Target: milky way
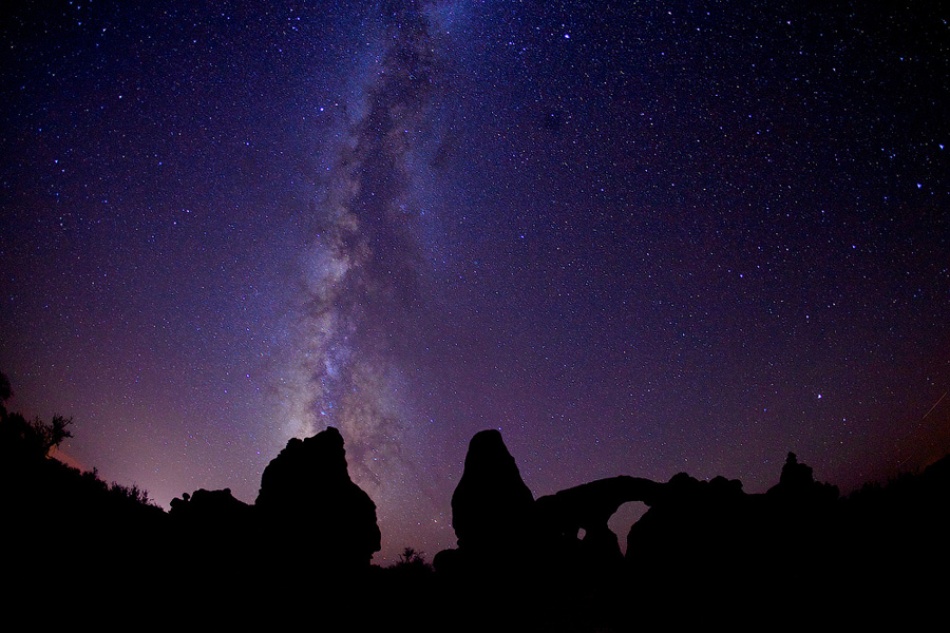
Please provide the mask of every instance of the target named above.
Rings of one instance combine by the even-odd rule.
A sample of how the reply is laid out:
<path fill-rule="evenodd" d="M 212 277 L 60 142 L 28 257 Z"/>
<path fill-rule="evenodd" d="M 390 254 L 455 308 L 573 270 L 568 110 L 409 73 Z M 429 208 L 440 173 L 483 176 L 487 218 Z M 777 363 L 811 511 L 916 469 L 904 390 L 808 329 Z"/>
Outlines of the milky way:
<path fill-rule="evenodd" d="M 423 344 L 418 322 L 424 312 L 433 309 L 419 287 L 427 262 L 419 239 L 424 234 L 422 201 L 416 193 L 425 172 L 416 163 L 424 163 L 437 137 L 435 105 L 431 96 L 441 83 L 438 41 L 429 31 L 438 28 L 433 8 L 414 3 L 394 3 L 381 11 L 380 19 L 367 25 L 369 43 L 349 101 L 343 105 L 338 133 L 328 141 L 326 174 L 320 174 L 313 208 L 315 234 L 304 255 L 300 302 L 295 311 L 291 343 L 297 346 L 281 395 L 288 409 L 284 415 L 293 434 L 309 435 L 329 425 L 340 427 L 346 439 L 352 477 L 385 505 L 392 494 L 386 488 L 386 481 L 403 481 L 410 464 L 401 452 L 407 430 L 417 414 L 404 397 L 412 347 Z"/>
<path fill-rule="evenodd" d="M 410 545 L 431 555 L 454 543 L 449 504 L 473 433 L 498 428 L 535 496 L 618 473 L 665 481 L 678 472 L 741 479 L 750 493 L 774 484 L 788 450 L 843 490 L 931 462 L 950 448 L 950 123 L 950 17 L 946 3 L 651 2 L 342 2 L 198 3 L 173 0 L 162 3 L 12 2 L 0 24 L 0 363 L 15 392 L 9 407 L 30 416 L 69 415 L 76 420 L 65 454 L 106 478 L 146 489 L 160 505 L 193 490 L 228 488 L 242 501 L 254 502 L 264 467 L 291 438 L 336 425 L 344 435 L 351 474 L 378 505 L 385 562 Z M 612 522 L 623 542 L 630 515 Z"/>

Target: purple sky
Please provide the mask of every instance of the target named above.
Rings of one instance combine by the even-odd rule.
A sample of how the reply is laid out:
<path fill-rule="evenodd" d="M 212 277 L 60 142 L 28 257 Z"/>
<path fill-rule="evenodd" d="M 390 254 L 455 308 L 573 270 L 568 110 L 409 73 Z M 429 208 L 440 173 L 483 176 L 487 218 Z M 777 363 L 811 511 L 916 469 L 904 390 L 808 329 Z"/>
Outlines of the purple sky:
<path fill-rule="evenodd" d="M 0 21 L 0 366 L 15 389 L 10 408 L 33 416 L 70 415 L 76 421 L 65 453 L 107 480 L 144 487 L 159 504 L 198 488 L 229 488 L 243 501 L 254 502 L 263 468 L 289 439 L 335 425 L 345 434 L 351 475 L 377 502 L 386 561 L 408 544 L 431 555 L 454 543 L 449 502 L 472 434 L 498 427 L 536 497 L 601 477 L 625 474 L 665 480 L 677 472 L 742 479 L 749 493 L 774 485 L 788 450 L 843 489 L 929 463 L 950 450 L 950 331 L 950 10 L 945 3 L 659 2 L 468 2 L 302 3 L 164 2 L 148 6 L 78 1 L 16 3 Z M 614 522 L 623 542 L 632 515 L 629 509 Z"/>

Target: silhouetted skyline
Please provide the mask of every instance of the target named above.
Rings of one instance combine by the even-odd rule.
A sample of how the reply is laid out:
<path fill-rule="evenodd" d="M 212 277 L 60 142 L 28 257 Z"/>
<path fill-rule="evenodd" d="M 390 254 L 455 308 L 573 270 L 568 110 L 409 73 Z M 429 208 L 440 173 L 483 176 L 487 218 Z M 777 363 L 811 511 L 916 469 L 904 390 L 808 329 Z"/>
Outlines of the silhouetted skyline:
<path fill-rule="evenodd" d="M 706 482 L 680 472 L 665 483 L 625 476 L 597 480 L 535 499 L 497 429 L 480 430 L 469 442 L 462 474 L 451 498 L 451 516 L 456 545 L 437 552 L 430 565 L 415 548 L 405 547 L 396 563 L 383 567 L 369 562 L 382 543 L 374 503 L 350 478 L 343 437 L 333 426 L 304 439 L 292 438 L 263 472 L 260 495 L 252 506 L 234 498 L 230 490 L 198 490 L 173 500 L 168 513 L 149 503 L 139 489 L 106 484 L 93 472 L 82 473 L 47 455 L 69 435 L 67 419 L 29 421 L 4 407 L 9 394 L 5 374 L 0 375 L 0 498 L 11 517 L 7 566 L 13 579 L 7 615 L 11 620 L 53 603 L 48 616 L 95 617 L 102 623 L 140 618 L 141 596 L 147 595 L 159 614 L 174 618 L 183 604 L 189 618 L 273 625 L 303 617 L 318 627 L 378 628 L 411 619 L 413 631 L 626 631 L 646 625 L 787 622 L 789 618 L 878 622 L 884 617 L 936 618 L 946 591 L 944 579 L 926 571 L 946 568 L 948 551 L 943 545 L 950 522 L 950 454 L 925 469 L 841 498 L 837 487 L 815 480 L 812 468 L 788 452 L 778 483 L 763 494 L 746 494 L 741 481 L 718 477 Z M 644 502 L 650 509 L 628 529 L 626 555 L 607 522 L 623 503 Z M 36 591 L 61 566 L 83 571 L 84 583 L 61 582 L 53 590 Z"/>

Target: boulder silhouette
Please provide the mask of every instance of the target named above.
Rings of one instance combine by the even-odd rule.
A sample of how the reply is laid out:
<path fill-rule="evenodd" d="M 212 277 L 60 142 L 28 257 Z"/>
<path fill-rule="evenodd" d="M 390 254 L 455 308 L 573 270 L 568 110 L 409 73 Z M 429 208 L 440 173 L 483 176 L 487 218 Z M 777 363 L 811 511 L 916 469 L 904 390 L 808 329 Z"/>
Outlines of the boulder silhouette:
<path fill-rule="evenodd" d="M 381 549 L 381 536 L 376 517 L 376 506 L 369 496 L 350 479 L 345 454 L 343 437 L 337 429 L 331 427 L 304 440 L 293 438 L 265 469 L 255 506 L 260 524 L 267 535 L 271 546 L 287 556 L 309 558 L 318 568 L 349 569 L 368 566 L 374 553 Z"/>
<path fill-rule="evenodd" d="M 177 522 L 185 522 L 189 524 L 190 529 L 201 529 L 206 525 L 215 530 L 227 525 L 233 526 L 237 523 L 247 523 L 251 510 L 251 506 L 233 497 L 231 490 L 227 488 L 222 490 L 214 490 L 198 489 L 192 494 L 184 493 L 181 498 L 174 498 L 170 504 L 169 516 Z"/>
<path fill-rule="evenodd" d="M 819 482 L 814 479 L 813 470 L 810 466 L 799 462 L 795 453 L 789 452 L 785 463 L 782 469 L 779 483 L 768 490 L 767 494 L 773 499 L 797 505 L 820 505 L 832 503 L 838 499 L 839 493 L 837 487 L 830 484 Z"/>
<path fill-rule="evenodd" d="M 453 495 L 451 503 L 453 515 L 452 524 L 457 536 L 459 549 L 490 553 L 504 551 L 519 545 L 529 532 L 534 500 L 533 495 L 522 479 L 514 459 L 509 452 L 497 430 L 487 430 L 477 433 L 471 440 L 465 462 L 463 474 Z"/>

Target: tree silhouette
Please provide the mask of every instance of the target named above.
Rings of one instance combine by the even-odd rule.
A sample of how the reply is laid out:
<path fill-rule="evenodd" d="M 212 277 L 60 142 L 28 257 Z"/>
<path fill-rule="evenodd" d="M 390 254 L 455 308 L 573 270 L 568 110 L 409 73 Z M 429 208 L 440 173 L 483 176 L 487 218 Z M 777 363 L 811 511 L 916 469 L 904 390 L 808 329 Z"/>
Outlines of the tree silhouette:
<path fill-rule="evenodd" d="M 48 424 L 37 417 L 30 421 L 18 413 L 7 413 L 4 403 L 12 394 L 8 377 L 0 371 L 0 439 L 4 456 L 8 458 L 32 459 L 45 458 L 53 448 L 72 435 L 68 429 L 73 420 L 56 414 Z"/>

